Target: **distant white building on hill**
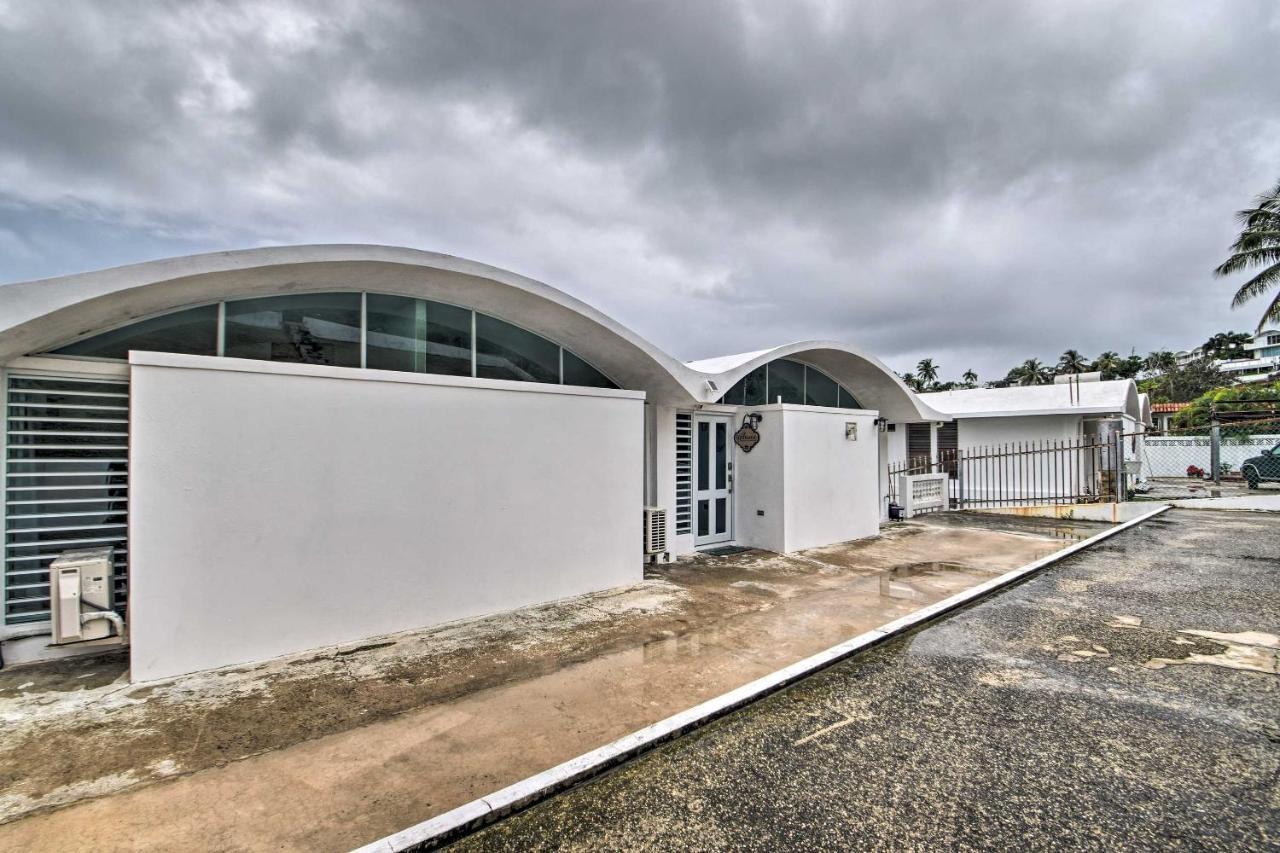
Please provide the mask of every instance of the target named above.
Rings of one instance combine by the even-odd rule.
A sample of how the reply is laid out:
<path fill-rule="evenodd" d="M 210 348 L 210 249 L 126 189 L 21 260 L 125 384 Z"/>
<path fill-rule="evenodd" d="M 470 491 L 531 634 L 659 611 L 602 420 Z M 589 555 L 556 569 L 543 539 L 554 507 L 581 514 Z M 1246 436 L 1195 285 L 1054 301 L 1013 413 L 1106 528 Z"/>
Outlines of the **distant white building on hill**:
<path fill-rule="evenodd" d="M 1261 381 L 1280 371 L 1280 328 L 1270 328 L 1257 333 L 1250 342 L 1242 347 L 1246 353 L 1244 357 L 1232 359 L 1218 359 L 1214 362 L 1220 371 L 1231 378 L 1233 382 L 1238 383 Z M 1176 354 L 1179 364 L 1184 365 L 1205 355 L 1203 347 L 1198 347 L 1191 350 L 1183 351 Z"/>

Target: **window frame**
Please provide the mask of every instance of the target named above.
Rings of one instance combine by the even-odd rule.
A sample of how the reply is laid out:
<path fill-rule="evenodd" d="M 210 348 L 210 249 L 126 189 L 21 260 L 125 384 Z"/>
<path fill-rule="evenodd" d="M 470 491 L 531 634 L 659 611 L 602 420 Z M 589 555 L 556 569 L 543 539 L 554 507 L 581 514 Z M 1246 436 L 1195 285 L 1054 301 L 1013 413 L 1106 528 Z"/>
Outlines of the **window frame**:
<path fill-rule="evenodd" d="M 360 322 L 359 369 L 386 370 L 382 368 L 368 368 L 368 295 L 400 297 L 430 304 L 437 304 L 469 312 L 470 324 L 470 378 L 477 378 L 477 317 L 482 316 L 495 320 L 547 341 L 558 349 L 557 383 L 536 383 L 564 385 L 564 353 L 568 352 L 601 376 L 617 390 L 626 387 L 592 361 L 553 339 L 497 314 L 479 311 L 473 307 L 452 302 L 408 294 L 337 287 L 281 293 L 266 293 L 219 300 L 203 300 L 167 310 L 131 318 L 124 322 L 96 329 L 91 332 L 60 342 L 44 351 L 33 353 L 28 357 L 35 357 L 118 364 L 127 364 L 127 359 L 61 353 L 56 350 L 82 343 L 98 336 L 122 330 L 130 326 L 187 310 L 217 305 L 215 357 L 241 358 L 226 355 L 227 305 L 240 301 L 320 294 L 354 293 L 360 296 Z M 425 375 L 458 375 L 454 374 L 437 374 L 430 371 L 411 371 Z M 498 381 L 529 381 L 516 378 Z M 568 386 L 573 387 L 601 387 L 597 386 Z"/>

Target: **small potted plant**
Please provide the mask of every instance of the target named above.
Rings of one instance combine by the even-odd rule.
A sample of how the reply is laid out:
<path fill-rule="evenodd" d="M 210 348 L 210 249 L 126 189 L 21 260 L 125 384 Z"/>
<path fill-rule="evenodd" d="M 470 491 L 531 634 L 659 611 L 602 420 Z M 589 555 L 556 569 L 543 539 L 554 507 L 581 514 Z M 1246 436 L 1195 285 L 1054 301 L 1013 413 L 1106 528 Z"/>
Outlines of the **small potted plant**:
<path fill-rule="evenodd" d="M 1193 464 L 1188 466 L 1186 470 L 1186 475 L 1191 478 L 1203 479 L 1205 475 L 1205 470 Z"/>

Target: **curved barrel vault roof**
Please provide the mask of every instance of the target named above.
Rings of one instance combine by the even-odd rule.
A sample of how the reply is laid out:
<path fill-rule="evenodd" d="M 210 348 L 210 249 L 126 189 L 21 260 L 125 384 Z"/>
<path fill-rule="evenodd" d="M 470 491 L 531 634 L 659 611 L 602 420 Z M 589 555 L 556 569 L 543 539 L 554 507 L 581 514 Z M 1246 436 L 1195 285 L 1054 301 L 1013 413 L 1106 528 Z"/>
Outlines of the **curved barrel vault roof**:
<path fill-rule="evenodd" d="M 303 292 L 366 291 L 411 296 L 466 306 L 538 333 L 562 345 L 602 370 L 622 387 L 645 391 L 652 402 L 669 405 L 712 404 L 729 387 L 757 365 L 779 357 L 793 357 L 822 369 L 852 390 L 862 403 L 893 420 L 949 419 L 923 403 L 878 359 L 845 345 L 824 341 L 804 342 L 747 354 L 684 364 L 591 306 L 547 284 L 485 264 L 439 253 L 380 245 L 334 244 L 270 247 L 201 254 L 0 286 L 0 365 L 19 356 L 43 352 L 82 337 L 183 308 L 230 299 Z"/>

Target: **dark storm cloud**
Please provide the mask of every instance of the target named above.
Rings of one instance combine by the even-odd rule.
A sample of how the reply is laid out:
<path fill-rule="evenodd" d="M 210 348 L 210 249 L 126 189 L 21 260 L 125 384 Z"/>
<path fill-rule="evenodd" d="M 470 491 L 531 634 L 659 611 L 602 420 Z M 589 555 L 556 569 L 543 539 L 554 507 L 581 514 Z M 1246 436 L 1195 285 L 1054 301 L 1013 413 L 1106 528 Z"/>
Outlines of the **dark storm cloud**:
<path fill-rule="evenodd" d="M 1090 351 L 1189 347 L 1228 324 L 1246 328 L 1255 318 L 1227 312 L 1229 287 L 1208 277 L 1231 235 L 1231 213 L 1280 174 L 1278 14 L 1271 3 L 622 3 L 44 4 L 0 1 L 0 251 L 8 280 L 179 252 L 270 242 L 349 240 L 408 244 L 478 258 L 539 277 L 592 301 L 683 358 L 751 348 L 807 336 L 861 342 L 900 368 L 931 354 L 953 375 L 972 365 L 988 375 L 1028 356 L 1051 358 L 1068 346 Z"/>

